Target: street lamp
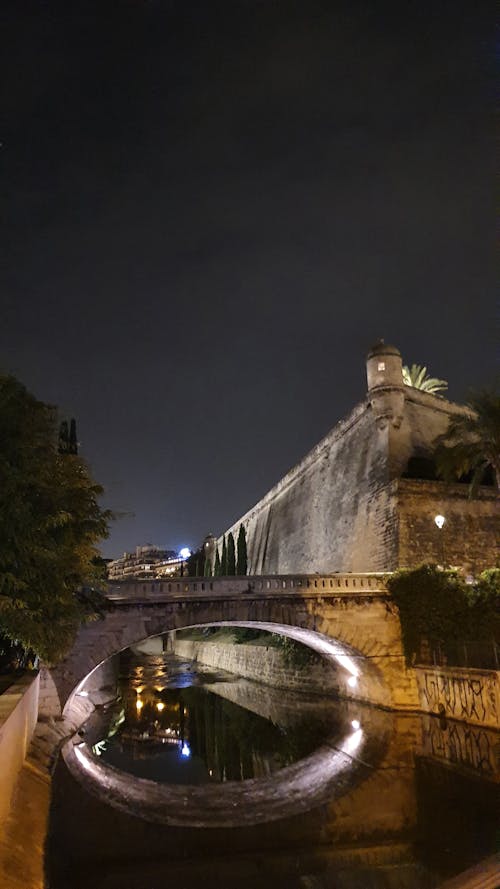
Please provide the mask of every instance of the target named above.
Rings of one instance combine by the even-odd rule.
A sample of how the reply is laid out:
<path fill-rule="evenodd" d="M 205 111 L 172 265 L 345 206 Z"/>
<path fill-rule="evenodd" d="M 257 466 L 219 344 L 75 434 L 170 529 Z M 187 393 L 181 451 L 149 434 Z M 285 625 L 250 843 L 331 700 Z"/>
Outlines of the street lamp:
<path fill-rule="evenodd" d="M 446 520 L 445 516 L 438 514 L 434 517 L 434 521 L 438 530 L 438 539 L 439 543 L 438 547 L 439 551 L 439 556 L 441 563 L 441 567 L 445 568 L 444 545 L 444 537 L 443 530 Z"/>

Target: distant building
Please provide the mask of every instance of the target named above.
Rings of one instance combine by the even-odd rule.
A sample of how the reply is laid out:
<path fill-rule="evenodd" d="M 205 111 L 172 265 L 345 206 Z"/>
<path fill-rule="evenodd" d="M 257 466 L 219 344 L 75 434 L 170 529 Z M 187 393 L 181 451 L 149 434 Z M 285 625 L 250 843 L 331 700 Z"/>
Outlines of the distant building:
<path fill-rule="evenodd" d="M 186 565 L 186 560 L 174 551 L 163 549 L 149 544 L 142 546 L 137 546 L 134 552 L 125 552 L 121 558 L 110 561 L 107 567 L 108 579 L 112 581 L 118 581 L 136 578 L 141 578 L 153 579 L 157 577 L 181 575 Z"/>

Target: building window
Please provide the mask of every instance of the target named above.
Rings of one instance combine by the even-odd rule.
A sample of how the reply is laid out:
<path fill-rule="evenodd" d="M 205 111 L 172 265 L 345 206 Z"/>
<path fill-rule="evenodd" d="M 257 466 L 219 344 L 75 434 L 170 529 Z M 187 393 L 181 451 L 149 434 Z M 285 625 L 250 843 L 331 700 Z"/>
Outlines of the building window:
<path fill-rule="evenodd" d="M 378 371 L 381 372 L 385 371 L 385 362 L 381 361 L 379 361 L 378 364 Z"/>

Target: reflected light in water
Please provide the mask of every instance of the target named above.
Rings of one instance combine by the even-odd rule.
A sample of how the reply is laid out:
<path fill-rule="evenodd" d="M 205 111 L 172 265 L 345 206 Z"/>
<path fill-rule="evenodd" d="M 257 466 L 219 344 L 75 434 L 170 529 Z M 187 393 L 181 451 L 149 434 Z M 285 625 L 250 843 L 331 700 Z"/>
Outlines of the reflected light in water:
<path fill-rule="evenodd" d="M 347 737 L 343 744 L 341 748 L 342 752 L 348 755 L 352 755 L 356 751 L 360 745 L 363 735 L 363 731 L 359 728 Z"/>

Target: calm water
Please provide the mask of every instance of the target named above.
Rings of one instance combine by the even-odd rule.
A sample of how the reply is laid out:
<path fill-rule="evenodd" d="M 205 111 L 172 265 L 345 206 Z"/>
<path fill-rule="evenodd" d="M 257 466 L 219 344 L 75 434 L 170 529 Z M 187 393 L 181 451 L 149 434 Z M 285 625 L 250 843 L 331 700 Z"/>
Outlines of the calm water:
<path fill-rule="evenodd" d="M 326 739 L 341 735 L 343 727 L 338 708 L 322 701 L 311 703 L 280 692 L 274 694 L 274 706 L 268 702 L 259 713 L 259 701 L 250 701 L 252 683 L 236 680 L 232 674 L 214 673 L 173 656 L 164 656 L 137 663 L 137 658 L 121 658 L 118 684 L 119 701 L 85 727 L 85 733 L 95 755 L 115 767 L 136 776 L 170 784 L 201 784 L 211 782 L 240 781 L 268 776 L 310 754 Z M 270 710 L 274 719 L 265 718 Z"/>
<path fill-rule="evenodd" d="M 72 775 L 61 759 L 54 778 L 48 853 L 48 889 L 168 889 L 254 889 L 436 889 L 444 879 L 493 853 L 498 845 L 498 767 L 494 734 L 426 717 L 394 715 L 365 707 L 279 691 L 227 674 L 203 672 L 196 665 L 168 657 L 134 659 L 130 655 L 120 659 L 116 701 L 91 717 L 80 742 L 95 762 L 125 774 L 131 787 L 144 778 L 177 788 L 172 805 L 190 808 L 210 823 L 214 794 L 223 796 L 237 784 L 245 796 L 237 802 L 227 796 L 227 826 L 177 827 L 143 820 L 138 807 L 123 811 L 110 804 L 111 792 L 90 793 L 84 779 Z M 290 785 L 290 809 L 271 821 L 266 820 L 274 801 L 275 785 L 300 769 L 305 777 L 304 793 L 323 776 L 313 769 L 318 750 L 326 751 L 325 768 L 330 768 L 340 749 L 349 750 L 348 764 L 325 783 L 320 802 L 297 813 L 297 788 Z M 257 805 L 255 824 L 241 826 L 251 807 Z"/>

